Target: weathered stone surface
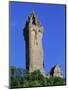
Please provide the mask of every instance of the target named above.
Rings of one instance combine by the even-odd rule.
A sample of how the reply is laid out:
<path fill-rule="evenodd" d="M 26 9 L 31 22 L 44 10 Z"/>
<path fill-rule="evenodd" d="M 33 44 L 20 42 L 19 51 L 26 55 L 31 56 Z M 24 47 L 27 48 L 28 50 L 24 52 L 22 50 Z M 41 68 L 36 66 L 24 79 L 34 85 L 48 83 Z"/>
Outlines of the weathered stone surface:
<path fill-rule="evenodd" d="M 48 74 L 48 77 L 53 76 L 54 77 L 58 77 L 62 78 L 63 77 L 62 74 L 62 70 L 60 65 L 58 64 L 56 65 L 52 68 Z"/>
<path fill-rule="evenodd" d="M 29 62 L 28 60 L 29 64 L 29 72 L 32 72 L 39 69 L 42 74 L 44 74 L 44 70 L 43 61 L 44 63 L 43 58 L 43 53 L 42 42 L 43 28 L 40 23 L 36 16 L 35 15 L 34 11 L 31 15 L 31 16 L 28 17 L 28 22 L 27 20 L 28 24 L 26 30 L 27 32 L 25 33 L 28 33 L 28 37 L 26 43 L 28 40 L 28 44 L 29 52 L 28 50 Z"/>

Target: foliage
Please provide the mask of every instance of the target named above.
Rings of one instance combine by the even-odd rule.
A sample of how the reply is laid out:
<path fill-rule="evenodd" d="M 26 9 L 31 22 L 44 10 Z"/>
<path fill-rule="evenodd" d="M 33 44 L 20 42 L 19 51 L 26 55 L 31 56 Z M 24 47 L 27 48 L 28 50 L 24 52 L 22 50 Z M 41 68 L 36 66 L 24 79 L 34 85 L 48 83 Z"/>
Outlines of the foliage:
<path fill-rule="evenodd" d="M 45 86 L 52 86 L 61 85 L 65 85 L 65 79 L 63 78 L 54 77 L 46 78 L 43 76 L 39 70 L 33 71 L 35 72 L 30 73 L 26 70 L 21 68 L 11 67 L 10 68 L 10 88 L 17 88 L 28 87 L 32 87 Z"/>

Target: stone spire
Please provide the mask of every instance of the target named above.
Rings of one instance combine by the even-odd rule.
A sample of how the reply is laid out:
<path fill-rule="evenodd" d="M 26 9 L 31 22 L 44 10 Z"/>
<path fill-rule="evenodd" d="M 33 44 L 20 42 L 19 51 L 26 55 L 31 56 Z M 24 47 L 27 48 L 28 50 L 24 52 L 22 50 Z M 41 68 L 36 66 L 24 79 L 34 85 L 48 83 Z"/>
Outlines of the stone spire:
<path fill-rule="evenodd" d="M 31 14 L 33 16 L 35 16 L 35 11 L 33 10 Z"/>
<path fill-rule="evenodd" d="M 35 13 L 35 11 L 32 11 L 31 15 L 28 17 L 29 21 L 29 23 L 34 25 L 41 26 L 40 22 L 37 17 Z"/>

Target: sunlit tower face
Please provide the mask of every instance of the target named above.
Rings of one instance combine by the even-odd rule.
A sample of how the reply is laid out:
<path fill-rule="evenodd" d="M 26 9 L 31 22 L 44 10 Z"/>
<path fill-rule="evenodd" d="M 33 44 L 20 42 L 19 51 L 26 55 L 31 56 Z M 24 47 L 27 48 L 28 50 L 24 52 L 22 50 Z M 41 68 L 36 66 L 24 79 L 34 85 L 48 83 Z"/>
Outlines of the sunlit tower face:
<path fill-rule="evenodd" d="M 42 42 L 43 28 L 40 23 L 36 16 L 35 15 L 34 11 L 31 15 L 31 16 L 28 17 L 28 30 L 27 28 L 28 32 L 27 31 L 29 39 L 28 37 L 27 40 L 29 41 L 28 45 L 29 43 L 28 47 L 29 45 L 28 49 L 29 47 L 29 53 L 28 51 L 29 59 L 29 72 L 32 72 L 36 70 L 40 70 L 40 71 L 43 75 L 44 71 L 43 60 L 43 53 Z"/>

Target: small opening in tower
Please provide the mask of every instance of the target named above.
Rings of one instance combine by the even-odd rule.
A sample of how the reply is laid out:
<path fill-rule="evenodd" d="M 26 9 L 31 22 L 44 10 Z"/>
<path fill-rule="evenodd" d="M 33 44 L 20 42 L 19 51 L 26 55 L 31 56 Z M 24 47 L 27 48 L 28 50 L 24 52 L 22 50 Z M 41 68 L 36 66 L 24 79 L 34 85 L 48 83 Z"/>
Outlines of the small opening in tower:
<path fill-rule="evenodd" d="M 32 25 L 33 23 L 35 26 L 36 22 L 35 24 L 35 19 L 34 15 L 32 19 L 33 19 Z"/>

